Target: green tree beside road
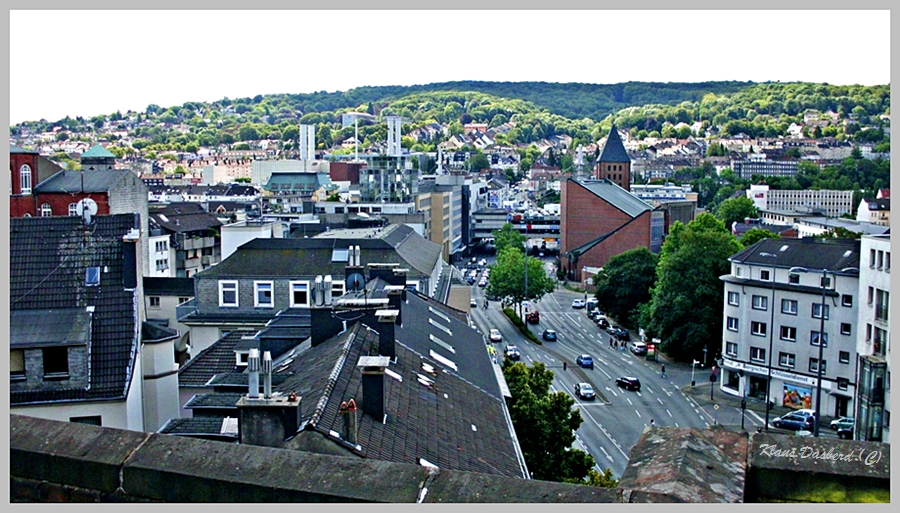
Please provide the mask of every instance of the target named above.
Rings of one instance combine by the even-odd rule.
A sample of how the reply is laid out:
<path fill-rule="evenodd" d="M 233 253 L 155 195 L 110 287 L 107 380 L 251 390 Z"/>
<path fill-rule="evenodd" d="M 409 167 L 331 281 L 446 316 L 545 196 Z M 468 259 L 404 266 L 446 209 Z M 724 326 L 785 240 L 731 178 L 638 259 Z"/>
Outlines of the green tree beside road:
<path fill-rule="evenodd" d="M 526 258 L 523 251 L 512 247 L 509 247 L 498 253 L 497 263 L 491 266 L 491 273 L 486 292 L 489 296 L 508 298 L 519 308 L 522 302 L 526 300 L 538 300 L 544 295 L 554 290 L 555 282 L 547 275 L 541 260 L 533 257 L 527 257 L 528 266 L 527 297 L 525 289 L 525 265 Z M 521 315 L 521 311 L 517 312 Z"/>
<path fill-rule="evenodd" d="M 658 256 L 652 253 L 646 248 L 637 248 L 612 257 L 609 261 L 594 278 L 599 308 L 607 313 L 619 322 L 629 326 L 637 326 L 639 322 L 639 305 L 649 302 L 652 298 L 651 291 L 656 279 L 656 268 L 659 260 Z"/>
<path fill-rule="evenodd" d="M 498 255 L 509 246 L 524 251 L 526 239 L 525 235 L 514 229 L 511 223 L 507 223 L 499 230 L 494 230 L 492 234 L 494 238 L 494 245 Z"/>

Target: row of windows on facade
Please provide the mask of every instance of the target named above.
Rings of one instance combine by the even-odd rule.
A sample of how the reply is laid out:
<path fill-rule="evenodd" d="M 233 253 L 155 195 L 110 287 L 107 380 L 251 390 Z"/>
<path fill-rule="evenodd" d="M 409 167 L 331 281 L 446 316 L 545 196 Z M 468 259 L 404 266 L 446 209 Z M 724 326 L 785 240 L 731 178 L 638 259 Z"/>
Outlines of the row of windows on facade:
<path fill-rule="evenodd" d="M 796 368 L 796 354 L 787 352 L 779 352 L 778 365 L 785 368 L 792 369 Z M 767 363 L 766 357 L 767 353 L 766 348 L 750 346 L 750 359 L 752 362 Z M 726 342 L 726 355 L 734 357 L 738 357 L 738 344 L 734 342 Z M 839 363 L 845 365 L 849 365 L 850 361 L 850 351 L 839 351 Z M 818 372 L 818 358 L 810 357 L 808 370 L 811 372 Z M 827 360 L 822 359 L 822 375 L 826 374 L 827 370 Z M 826 338 L 826 347 L 827 345 L 827 336 Z"/>
<path fill-rule="evenodd" d="M 148 296 L 149 304 L 150 307 L 159 308 L 161 305 L 161 296 Z M 186 302 L 191 298 L 187 297 L 178 297 L 178 305 Z"/>
<path fill-rule="evenodd" d="M 752 295 L 751 300 L 751 307 L 755 310 L 768 311 L 769 296 L 761 295 Z M 792 315 L 798 315 L 798 300 L 790 299 L 781 299 L 781 313 Z M 740 306 L 740 293 L 736 291 L 728 291 L 728 304 L 732 306 Z M 811 316 L 816 319 L 821 318 L 823 304 L 817 302 L 811 304 Z M 845 307 L 853 307 L 853 296 L 845 294 L 841 296 L 841 305 Z M 828 304 L 824 304 L 824 308 L 825 320 L 829 319 L 830 308 Z M 870 293 L 875 290 L 870 286 Z M 868 304 L 872 302 L 871 296 Z"/>
<path fill-rule="evenodd" d="M 890 272 L 890 251 L 886 252 L 882 250 L 870 249 L 870 258 L 869 267 L 878 269 L 888 273 Z"/>
<path fill-rule="evenodd" d="M 274 281 L 255 281 L 253 285 L 254 289 L 254 307 L 265 308 L 274 308 Z M 289 286 L 290 307 L 310 307 L 310 281 L 290 281 Z M 219 306 L 226 307 L 239 307 L 239 281 L 219 281 Z M 345 289 L 345 283 L 341 281 L 332 281 L 332 293 L 334 297 L 343 296 Z"/>

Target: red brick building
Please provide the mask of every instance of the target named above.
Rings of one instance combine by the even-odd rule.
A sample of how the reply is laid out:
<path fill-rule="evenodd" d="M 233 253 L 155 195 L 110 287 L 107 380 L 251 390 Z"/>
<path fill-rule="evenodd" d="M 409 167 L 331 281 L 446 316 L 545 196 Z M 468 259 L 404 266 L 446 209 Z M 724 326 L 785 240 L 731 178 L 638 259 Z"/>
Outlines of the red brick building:
<path fill-rule="evenodd" d="M 38 154 L 38 152 L 11 145 L 10 150 L 10 176 L 11 180 L 10 217 L 17 218 L 35 215 L 38 203 L 35 194 L 35 187 L 48 178 L 59 172 L 62 168 Z"/>
<path fill-rule="evenodd" d="M 581 281 L 583 266 L 602 267 L 614 256 L 628 250 L 643 247 L 655 252 L 660 249 L 665 228 L 665 213 L 648 204 L 608 179 L 581 181 L 569 178 L 563 184 L 561 190 L 561 263 L 569 280 Z"/>
<path fill-rule="evenodd" d="M 607 179 L 618 185 L 626 191 L 630 191 L 631 175 L 631 160 L 625 149 L 618 131 L 614 123 L 609 133 L 603 150 L 594 169 L 594 176 L 598 179 Z"/>

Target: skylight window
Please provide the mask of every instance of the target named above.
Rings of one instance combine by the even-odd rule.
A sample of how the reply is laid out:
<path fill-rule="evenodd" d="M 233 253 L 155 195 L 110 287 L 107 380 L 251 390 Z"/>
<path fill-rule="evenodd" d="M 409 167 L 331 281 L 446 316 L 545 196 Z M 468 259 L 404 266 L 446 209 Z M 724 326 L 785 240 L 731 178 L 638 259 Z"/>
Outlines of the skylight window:
<path fill-rule="evenodd" d="M 345 248 L 341 249 L 335 248 L 332 255 L 332 262 L 349 262 L 349 250 Z"/>
<path fill-rule="evenodd" d="M 455 354 L 455 349 L 449 344 L 429 333 L 430 340 L 435 343 L 447 350 Z"/>
<path fill-rule="evenodd" d="M 455 371 L 459 371 L 457 365 L 452 361 L 440 355 L 432 350 L 429 351 L 430 356 L 439 362 L 452 369 Z"/>
<path fill-rule="evenodd" d="M 85 275 L 85 286 L 95 286 L 99 285 L 100 281 L 100 267 L 90 267 L 86 268 Z"/>
<path fill-rule="evenodd" d="M 449 324 L 451 322 L 449 317 L 446 316 L 446 315 L 430 306 L 429 307 L 429 312 L 439 317 Z"/>
<path fill-rule="evenodd" d="M 385 374 L 398 381 L 402 383 L 403 379 L 402 376 L 395 372 L 389 369 L 385 369 Z"/>
<path fill-rule="evenodd" d="M 447 334 L 448 335 L 452 337 L 452 333 L 450 329 L 437 323 L 431 318 L 429 318 L 429 323 Z"/>

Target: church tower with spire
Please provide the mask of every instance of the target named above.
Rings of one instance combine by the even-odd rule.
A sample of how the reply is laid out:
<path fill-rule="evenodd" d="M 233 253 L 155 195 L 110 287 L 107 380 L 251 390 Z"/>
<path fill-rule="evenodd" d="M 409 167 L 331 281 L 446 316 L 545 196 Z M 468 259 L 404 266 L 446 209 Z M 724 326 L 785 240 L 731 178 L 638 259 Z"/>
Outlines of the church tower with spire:
<path fill-rule="evenodd" d="M 605 146 L 595 167 L 595 178 L 600 179 L 608 179 L 621 187 L 627 191 L 630 191 L 631 176 L 631 160 L 625 149 L 618 131 L 614 123 L 610 130 Z"/>

